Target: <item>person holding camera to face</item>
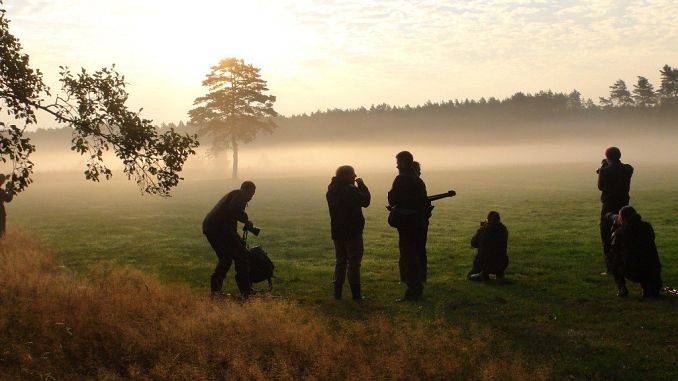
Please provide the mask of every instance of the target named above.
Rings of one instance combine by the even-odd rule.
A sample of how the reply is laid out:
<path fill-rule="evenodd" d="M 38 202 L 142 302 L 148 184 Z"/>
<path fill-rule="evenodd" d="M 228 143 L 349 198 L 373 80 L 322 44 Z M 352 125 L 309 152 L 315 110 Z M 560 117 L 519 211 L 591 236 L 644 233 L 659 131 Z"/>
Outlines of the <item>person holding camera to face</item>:
<path fill-rule="evenodd" d="M 601 167 L 596 171 L 598 175 L 598 188 L 601 192 L 601 197 L 602 207 L 600 217 L 600 231 L 607 270 L 609 273 L 610 267 L 609 251 L 610 249 L 610 233 L 605 223 L 605 216 L 609 213 L 619 213 L 620 209 L 629 204 L 630 198 L 630 184 L 634 169 L 631 165 L 622 163 L 620 149 L 616 147 L 610 147 L 605 152 L 605 158 L 602 162 Z"/>
<path fill-rule="evenodd" d="M 474 259 L 472 268 L 467 277 L 469 280 L 478 281 L 484 281 L 489 280 L 489 275 L 494 274 L 499 279 L 503 279 L 509 261 L 507 253 L 508 231 L 504 224 L 501 223 L 499 213 L 495 211 L 490 211 L 485 222 L 481 222 L 480 227 L 471 240 L 471 246 L 477 249 L 477 253 Z"/>
<path fill-rule="evenodd" d="M 245 224 L 245 229 L 253 229 L 254 227 L 245 210 L 248 203 L 254 196 L 256 189 L 255 183 L 248 181 L 244 181 L 240 188 L 230 192 L 222 198 L 206 216 L 202 225 L 203 232 L 218 258 L 218 262 L 211 277 L 211 292 L 213 296 L 220 293 L 223 286 L 223 282 L 232 263 L 235 262 L 235 280 L 243 299 L 248 297 L 253 293 L 249 276 L 249 264 L 248 260 L 249 254 L 245 244 L 238 233 L 237 226 L 238 222 Z"/>
<path fill-rule="evenodd" d="M 364 250 L 362 234 L 365 222 L 361 209 L 369 206 L 371 199 L 369 190 L 361 178 L 357 178 L 354 168 L 350 166 L 341 166 L 337 170 L 328 187 L 326 195 L 331 223 L 331 235 L 334 243 L 336 260 L 335 265 L 333 282 L 334 286 L 334 299 L 341 299 L 344 282 L 347 276 L 353 300 L 362 300 L 360 276 L 360 268 Z"/>

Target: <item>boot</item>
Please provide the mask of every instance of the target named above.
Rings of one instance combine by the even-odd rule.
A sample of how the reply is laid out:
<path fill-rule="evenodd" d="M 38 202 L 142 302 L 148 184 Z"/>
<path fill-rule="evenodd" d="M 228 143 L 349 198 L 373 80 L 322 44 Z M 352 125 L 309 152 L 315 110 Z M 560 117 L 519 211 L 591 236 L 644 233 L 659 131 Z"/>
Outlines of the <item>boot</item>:
<path fill-rule="evenodd" d="M 352 299 L 358 301 L 364 300 L 361 294 L 361 285 L 359 284 L 351 284 L 350 287 L 352 295 Z"/>
<path fill-rule="evenodd" d="M 408 283 L 407 286 L 404 297 L 397 299 L 395 303 L 407 302 L 405 301 L 412 302 L 416 301 L 421 298 L 423 291 L 423 284 L 414 282 L 416 283 Z"/>
<path fill-rule="evenodd" d="M 334 299 L 339 300 L 343 297 L 342 296 L 343 284 L 340 284 L 335 282 L 334 285 Z"/>
<path fill-rule="evenodd" d="M 221 293 L 222 288 L 223 284 L 223 280 L 220 279 L 214 275 L 212 275 L 210 281 L 211 291 L 211 295 L 217 295 Z"/>
<path fill-rule="evenodd" d="M 250 281 L 246 278 L 236 276 L 236 284 L 241 294 L 242 299 L 248 299 L 252 294 L 252 290 Z"/>

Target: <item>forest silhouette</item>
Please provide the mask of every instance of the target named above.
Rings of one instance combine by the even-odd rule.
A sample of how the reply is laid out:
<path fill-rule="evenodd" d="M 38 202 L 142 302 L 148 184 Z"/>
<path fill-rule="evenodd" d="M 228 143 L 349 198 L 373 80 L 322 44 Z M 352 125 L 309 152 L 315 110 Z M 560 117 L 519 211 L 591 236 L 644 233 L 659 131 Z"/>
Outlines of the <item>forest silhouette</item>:
<path fill-rule="evenodd" d="M 640 77 L 631 90 L 622 79 L 610 85 L 610 95 L 596 102 L 583 96 L 579 91 L 563 92 L 544 90 L 534 93 L 519 92 L 502 99 L 492 97 L 476 99 L 452 100 L 402 106 L 382 104 L 345 109 L 338 108 L 293 115 L 276 117 L 275 122 L 278 126 L 274 133 L 261 135 L 249 145 L 260 146 L 295 144 L 302 142 L 355 142 L 366 141 L 386 144 L 408 142 L 439 144 L 494 144 L 539 141 L 544 139 L 577 136 L 598 136 L 613 133 L 644 134 L 648 133 L 673 134 L 677 132 L 675 119 L 678 114 L 678 69 L 666 64 L 660 71 L 661 82 L 656 88 L 644 77 Z M 31 138 L 45 147 L 55 144 L 59 146 L 72 135 L 69 129 L 56 130 L 39 130 L 31 134 Z M 160 129 L 194 133 L 198 128 L 184 121 L 161 123 Z M 209 140 L 200 140 L 204 144 L 209 144 Z"/>

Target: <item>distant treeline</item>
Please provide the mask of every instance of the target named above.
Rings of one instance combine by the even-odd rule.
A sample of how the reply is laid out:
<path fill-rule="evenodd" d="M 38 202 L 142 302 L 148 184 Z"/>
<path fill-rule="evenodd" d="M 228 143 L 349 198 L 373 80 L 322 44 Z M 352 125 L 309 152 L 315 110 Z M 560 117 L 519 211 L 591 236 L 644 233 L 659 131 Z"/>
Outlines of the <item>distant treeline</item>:
<path fill-rule="evenodd" d="M 678 133 L 678 69 L 666 65 L 660 70 L 661 82 L 657 90 L 645 77 L 639 77 L 631 90 L 621 78 L 610 87 L 610 95 L 599 99 L 597 103 L 575 90 L 568 93 L 548 91 L 533 93 L 518 92 L 504 99 L 488 98 L 428 102 L 414 106 L 395 106 L 384 104 L 348 109 L 332 109 L 276 118 L 277 128 L 272 135 L 261 135 L 252 145 L 274 145 L 304 142 L 353 143 L 394 143 L 406 140 L 435 143 L 447 142 L 466 143 L 484 143 L 491 139 L 511 142 L 584 134 L 597 135 L 622 131 L 631 133 L 656 132 Z M 31 135 L 34 140 L 70 139 L 70 131 L 42 130 Z M 179 131 L 194 132 L 194 128 L 182 121 L 178 123 L 161 123 L 160 129 L 174 128 Z"/>

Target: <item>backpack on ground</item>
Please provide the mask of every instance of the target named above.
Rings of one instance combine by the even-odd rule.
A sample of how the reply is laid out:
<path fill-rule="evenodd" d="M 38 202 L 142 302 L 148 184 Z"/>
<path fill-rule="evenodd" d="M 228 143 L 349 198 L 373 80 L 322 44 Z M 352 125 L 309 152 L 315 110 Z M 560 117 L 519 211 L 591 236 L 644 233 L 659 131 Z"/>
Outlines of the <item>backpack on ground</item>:
<path fill-rule="evenodd" d="M 274 271 L 275 267 L 267 253 L 261 246 L 255 246 L 251 248 L 247 244 L 247 233 L 246 229 L 243 233 L 243 241 L 244 241 L 249 253 L 249 266 L 250 272 L 249 277 L 251 283 L 259 283 L 264 281 L 268 281 L 269 291 L 273 289 L 272 280 L 274 276 Z"/>
<path fill-rule="evenodd" d="M 274 270 L 275 266 L 264 249 L 260 246 L 256 246 L 249 249 L 250 257 L 249 256 L 250 278 L 251 283 L 258 283 L 267 280 L 270 291 L 272 288 L 272 279 L 274 276 Z"/>

